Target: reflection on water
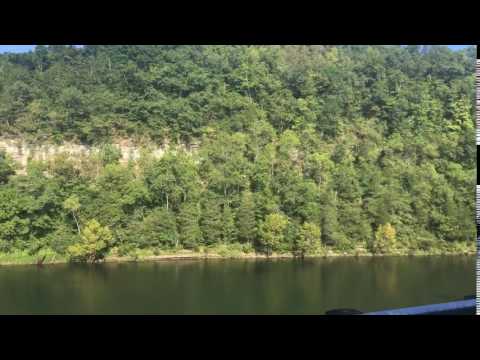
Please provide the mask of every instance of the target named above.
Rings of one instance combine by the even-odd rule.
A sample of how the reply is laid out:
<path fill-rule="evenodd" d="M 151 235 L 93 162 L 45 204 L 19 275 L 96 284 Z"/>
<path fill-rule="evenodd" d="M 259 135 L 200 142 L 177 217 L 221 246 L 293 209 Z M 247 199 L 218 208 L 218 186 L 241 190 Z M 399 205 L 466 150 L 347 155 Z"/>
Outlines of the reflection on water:
<path fill-rule="evenodd" d="M 350 258 L 291 260 L 193 260 L 92 265 L 52 265 L 39 268 L 31 266 L 0 267 L 0 314 L 323 314 L 326 310 L 345 307 L 368 311 L 449 301 L 455 300 L 474 293 L 475 259 L 469 256 L 453 256 L 429 257 Z"/>

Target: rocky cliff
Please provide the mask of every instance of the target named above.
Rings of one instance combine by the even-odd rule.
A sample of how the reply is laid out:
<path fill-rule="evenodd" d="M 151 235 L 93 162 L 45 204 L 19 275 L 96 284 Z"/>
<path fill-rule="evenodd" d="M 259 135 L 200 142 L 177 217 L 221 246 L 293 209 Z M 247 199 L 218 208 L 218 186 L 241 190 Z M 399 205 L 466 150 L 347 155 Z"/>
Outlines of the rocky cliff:
<path fill-rule="evenodd" d="M 47 161 L 61 154 L 66 154 L 68 157 L 75 158 L 92 155 L 99 151 L 100 147 L 68 142 L 59 145 L 48 143 L 36 144 L 27 142 L 23 139 L 15 138 L 4 138 L 0 137 L 0 151 L 4 150 L 19 166 L 18 172 L 24 172 L 29 160 L 43 161 Z M 130 161 L 135 161 L 139 160 L 143 149 L 147 150 L 155 158 L 159 158 L 168 150 L 173 147 L 167 143 L 161 146 L 155 145 L 140 146 L 127 139 L 123 139 L 112 142 L 112 145 L 119 149 L 121 153 L 120 163 L 126 164 Z M 196 144 L 188 146 L 184 145 L 175 146 L 175 150 L 181 148 L 189 152 L 194 152 L 197 148 Z"/>

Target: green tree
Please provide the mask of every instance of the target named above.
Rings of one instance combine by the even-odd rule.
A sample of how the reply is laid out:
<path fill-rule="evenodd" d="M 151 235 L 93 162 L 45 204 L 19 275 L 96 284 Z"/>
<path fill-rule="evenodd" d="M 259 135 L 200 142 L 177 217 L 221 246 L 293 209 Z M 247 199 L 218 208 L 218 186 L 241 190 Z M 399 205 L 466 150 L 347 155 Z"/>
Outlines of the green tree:
<path fill-rule="evenodd" d="M 178 230 L 178 234 L 180 242 L 185 248 L 190 249 L 194 249 L 202 243 L 202 232 L 199 224 L 200 214 L 199 208 L 199 204 L 187 203 L 183 203 L 180 208 L 179 213 L 177 216 Z"/>
<path fill-rule="evenodd" d="M 80 229 L 80 225 L 77 216 L 78 211 L 80 208 L 80 202 L 78 196 L 74 195 L 72 195 L 63 202 L 63 206 L 65 210 L 69 211 L 72 215 L 76 224 L 78 233 L 80 235 L 81 230 Z"/>
<path fill-rule="evenodd" d="M 202 202 L 202 211 L 200 217 L 200 227 L 202 231 L 202 238 L 205 245 L 212 245 L 221 241 L 222 237 L 223 227 L 222 218 L 222 214 L 220 202 L 215 196 L 210 194 L 205 197 Z"/>
<path fill-rule="evenodd" d="M 265 221 L 261 224 L 260 241 L 261 244 L 265 249 L 267 256 L 271 255 L 272 251 L 275 251 L 284 240 L 285 238 L 285 231 L 287 227 L 288 223 L 288 219 L 285 215 L 278 213 L 267 215 Z"/>
<path fill-rule="evenodd" d="M 28 238 L 31 228 L 30 220 L 26 217 L 25 210 L 25 206 L 31 204 L 31 200 L 26 196 L 22 194 L 19 195 L 14 187 L 0 186 L 0 239 L 2 250 L 6 252 L 13 250 L 14 247 L 19 245 Z"/>
<path fill-rule="evenodd" d="M 181 203 L 190 200 L 196 201 L 199 196 L 199 192 L 200 182 L 195 164 L 191 158 L 187 155 L 182 153 L 178 154 L 169 153 L 149 166 L 146 171 L 146 183 L 156 203 L 163 205 L 168 209 L 172 208 L 177 210 Z"/>
<path fill-rule="evenodd" d="M 237 211 L 237 222 L 238 236 L 240 241 L 253 244 L 257 235 L 257 227 L 255 215 L 255 204 L 252 193 L 247 190 L 242 193 L 241 201 L 239 207 Z"/>
<path fill-rule="evenodd" d="M 388 224 L 380 225 L 375 233 L 374 239 L 371 245 L 371 250 L 375 253 L 386 253 L 390 251 L 394 248 L 396 241 L 396 230 L 391 224 L 387 223 Z"/>
<path fill-rule="evenodd" d="M 178 247 L 179 243 L 175 216 L 171 211 L 164 208 L 157 208 L 148 214 L 139 225 L 135 234 L 133 234 L 138 244 L 143 247 L 158 247 L 166 249 L 174 247 Z"/>
<path fill-rule="evenodd" d="M 13 163 L 5 153 L 4 151 L 0 151 L 0 185 L 3 184 L 7 183 L 9 177 L 15 173 Z"/>
<path fill-rule="evenodd" d="M 321 240 L 321 231 L 319 226 L 315 224 L 306 222 L 302 225 L 298 239 L 295 245 L 296 252 L 303 258 L 306 253 L 314 251 L 319 245 Z"/>
<path fill-rule="evenodd" d="M 111 144 L 106 144 L 101 147 L 100 152 L 100 158 L 104 166 L 108 164 L 114 164 L 118 162 L 121 158 L 121 153 L 120 149 L 117 148 Z"/>
<path fill-rule="evenodd" d="M 222 238 L 224 243 L 234 243 L 237 239 L 237 230 L 235 224 L 234 216 L 230 207 L 228 204 L 224 204 L 223 208 L 222 225 Z"/>
<path fill-rule="evenodd" d="M 328 189 L 323 195 L 322 201 L 321 220 L 322 237 L 322 241 L 325 245 L 334 246 L 338 246 L 345 242 L 346 240 L 340 228 L 338 220 L 337 204 L 336 193 Z"/>
<path fill-rule="evenodd" d="M 101 226 L 96 220 L 89 220 L 86 224 L 81 235 L 81 240 L 79 243 L 69 246 L 67 251 L 72 261 L 81 261 L 94 262 L 103 259 L 111 243 L 113 238 L 109 228 Z"/>

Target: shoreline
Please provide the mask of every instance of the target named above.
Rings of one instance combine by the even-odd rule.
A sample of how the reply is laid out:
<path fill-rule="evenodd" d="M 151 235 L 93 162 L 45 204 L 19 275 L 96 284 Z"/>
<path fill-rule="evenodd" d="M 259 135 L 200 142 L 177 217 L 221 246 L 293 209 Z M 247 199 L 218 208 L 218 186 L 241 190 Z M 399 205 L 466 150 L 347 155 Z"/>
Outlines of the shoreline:
<path fill-rule="evenodd" d="M 247 253 L 227 255 L 223 255 L 215 253 L 188 252 L 190 253 L 184 253 L 141 256 L 137 257 L 131 256 L 117 256 L 111 255 L 102 260 L 97 262 L 97 264 L 116 263 L 125 263 L 129 262 L 133 263 L 146 262 L 171 261 L 194 260 L 240 260 L 244 259 L 255 260 L 297 259 L 301 258 L 290 253 L 281 253 L 273 254 L 268 257 L 264 254 L 258 253 Z M 414 257 L 437 256 L 472 256 L 476 255 L 476 251 L 442 252 L 433 252 L 417 251 L 413 253 L 401 252 L 395 252 L 382 254 L 337 252 L 331 251 L 324 254 L 311 254 L 303 256 L 306 259 L 317 259 L 363 257 L 377 258 L 390 257 Z M 40 265 L 38 265 L 36 258 L 32 257 L 30 261 L 21 262 L 15 261 L 4 261 L 0 260 L 0 266 L 36 265 L 41 266 L 46 265 L 66 264 L 70 262 L 67 258 L 47 260 Z"/>

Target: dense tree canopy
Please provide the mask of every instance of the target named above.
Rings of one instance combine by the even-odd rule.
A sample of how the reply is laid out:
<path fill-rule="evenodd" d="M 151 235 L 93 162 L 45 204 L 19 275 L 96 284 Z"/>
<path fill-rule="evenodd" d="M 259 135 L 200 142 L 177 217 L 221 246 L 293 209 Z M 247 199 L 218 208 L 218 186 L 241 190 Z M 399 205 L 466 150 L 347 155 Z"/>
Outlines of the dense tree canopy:
<path fill-rule="evenodd" d="M 426 248 L 448 242 L 471 242 L 474 238 L 474 196 L 475 162 L 474 126 L 474 47 L 456 53 L 443 46 L 126 46 L 87 45 L 81 48 L 57 46 L 39 46 L 31 53 L 0 55 L 0 135 L 40 142 L 74 141 L 102 146 L 101 155 L 80 167 L 76 159 L 58 158 L 50 164 L 30 162 L 26 174 L 13 176 L 14 163 L 0 151 L 0 251 L 49 247 L 62 254 L 69 251 L 77 257 L 97 258 L 88 248 L 103 253 L 106 246 L 173 248 L 194 248 L 221 243 L 245 242 L 265 251 L 292 251 L 303 255 L 318 246 L 347 249 L 363 246 L 375 252 L 388 252 L 391 247 Z M 163 158 L 126 166 L 119 164 L 120 154 L 108 143 L 123 137 L 159 143 L 200 144 L 199 152 L 169 151 Z"/>

